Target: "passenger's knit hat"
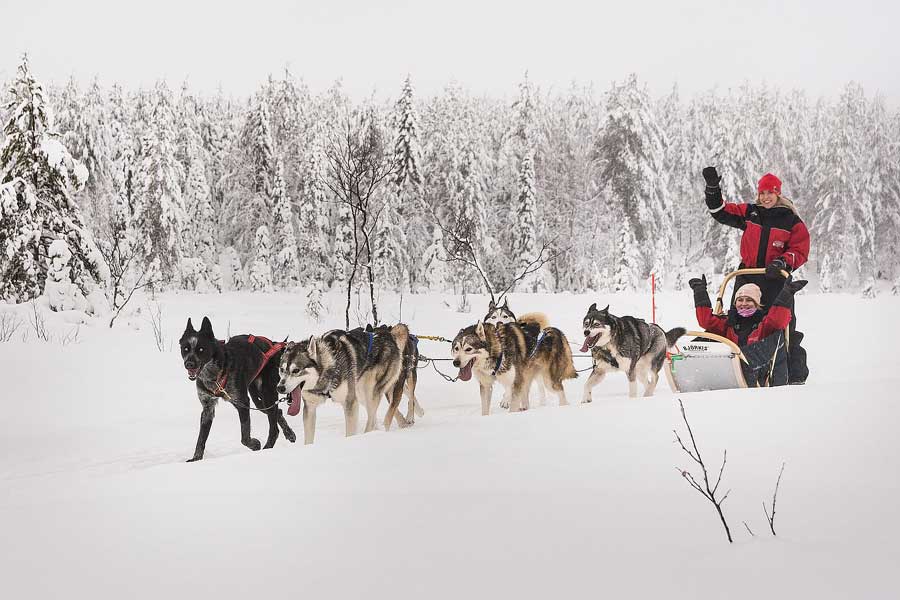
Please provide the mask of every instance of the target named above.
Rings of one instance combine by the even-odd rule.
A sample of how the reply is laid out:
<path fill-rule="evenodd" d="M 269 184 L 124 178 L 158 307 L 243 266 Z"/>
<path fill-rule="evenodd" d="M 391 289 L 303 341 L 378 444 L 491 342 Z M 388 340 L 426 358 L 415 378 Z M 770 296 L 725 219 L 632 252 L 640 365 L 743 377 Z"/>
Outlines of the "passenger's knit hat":
<path fill-rule="evenodd" d="M 772 191 L 779 195 L 781 194 L 781 190 L 782 182 L 778 177 L 771 173 L 767 173 L 758 181 L 758 192 L 760 193 L 768 191 Z"/>
<path fill-rule="evenodd" d="M 741 286 L 737 291 L 735 298 L 744 297 L 751 298 L 759 306 L 761 306 L 761 290 L 759 286 L 753 283 L 748 283 Z"/>

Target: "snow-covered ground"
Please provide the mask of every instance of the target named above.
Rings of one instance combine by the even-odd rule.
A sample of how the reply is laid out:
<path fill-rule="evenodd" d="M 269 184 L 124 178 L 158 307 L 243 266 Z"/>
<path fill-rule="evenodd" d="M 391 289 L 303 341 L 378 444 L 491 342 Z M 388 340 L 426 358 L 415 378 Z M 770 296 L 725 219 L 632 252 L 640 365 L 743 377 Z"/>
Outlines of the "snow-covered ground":
<path fill-rule="evenodd" d="M 895 596 L 900 506 L 900 378 L 895 341 L 900 331 L 900 298 L 803 294 L 798 299 L 800 329 L 805 332 L 812 373 L 807 386 L 680 395 L 705 458 L 716 468 L 726 447 L 729 453 L 722 489 L 732 489 L 724 508 L 736 542 L 729 545 L 713 508 L 682 479 L 675 467 L 694 467 L 675 442 L 672 429 L 685 433 L 675 397 L 662 381 L 654 399 L 628 399 L 624 375 L 611 377 L 595 390 L 593 405 L 578 405 L 584 376 L 566 386 L 571 407 L 545 406 L 514 415 L 498 410 L 481 418 L 476 382 L 448 384 L 429 368 L 420 372 L 419 397 L 427 412 L 412 428 L 344 438 L 341 409 L 331 404 L 320 409 L 316 445 L 306 447 L 279 439 L 275 449 L 253 453 L 241 445 L 235 409 L 220 403 L 203 462 L 188 464 L 197 435 L 200 407 L 180 361 L 177 342 L 187 317 L 211 317 L 217 335 L 244 333 L 298 339 L 342 324 L 340 298 L 331 298 L 333 319 L 310 325 L 300 293 L 202 295 L 173 293 L 159 297 L 167 350 L 158 352 L 145 308 L 109 331 L 102 322 L 81 325 L 77 341 L 64 345 L 20 337 L 0 345 L 4 415 L 0 429 L 0 587 L 5 598 L 185 598 L 190 597 L 429 598 L 536 597 L 775 598 L 885 598 Z M 591 302 L 610 303 L 612 313 L 650 316 L 644 295 L 586 296 L 512 295 L 511 306 L 519 312 L 542 310 L 578 344 L 583 311 Z M 450 336 L 483 314 L 485 298 L 471 297 L 472 313 L 458 314 L 454 296 L 405 296 L 402 317 L 415 333 Z M 690 292 L 661 294 L 658 317 L 663 326 L 694 325 Z M 761 502 L 769 503 L 781 463 L 787 462 L 778 497 L 774 538 L 769 532 Z M 382 320 L 399 318 L 398 298 L 382 298 Z M 47 321 L 57 337 L 73 331 L 75 326 L 52 314 Z M 422 354 L 446 357 L 448 344 L 422 341 Z M 252 414 L 254 437 L 265 438 L 265 418 Z M 290 421 L 302 438 L 301 421 Z"/>

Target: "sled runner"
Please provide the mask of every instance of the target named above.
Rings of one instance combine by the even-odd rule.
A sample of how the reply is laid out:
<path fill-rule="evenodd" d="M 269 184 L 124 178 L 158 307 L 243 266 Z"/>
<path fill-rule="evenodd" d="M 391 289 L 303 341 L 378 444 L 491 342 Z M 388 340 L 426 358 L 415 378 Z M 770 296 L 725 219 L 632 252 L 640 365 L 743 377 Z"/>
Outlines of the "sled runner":
<path fill-rule="evenodd" d="M 687 331 L 683 337 L 692 340 L 681 345 L 676 344 L 677 351 L 667 354 L 665 365 L 666 377 L 673 392 L 694 392 L 749 387 L 745 373 L 757 377 L 762 369 L 768 370 L 768 377 L 763 377 L 768 385 L 775 367 L 780 368 L 784 359 L 788 336 L 788 328 L 783 333 L 773 334 L 743 350 L 735 343 L 729 339 L 713 333 L 701 331 Z M 717 293 L 714 314 L 724 315 L 723 300 L 728 282 L 738 275 L 765 274 L 765 268 L 740 269 L 727 274 Z M 783 271 L 786 279 L 789 275 Z"/>

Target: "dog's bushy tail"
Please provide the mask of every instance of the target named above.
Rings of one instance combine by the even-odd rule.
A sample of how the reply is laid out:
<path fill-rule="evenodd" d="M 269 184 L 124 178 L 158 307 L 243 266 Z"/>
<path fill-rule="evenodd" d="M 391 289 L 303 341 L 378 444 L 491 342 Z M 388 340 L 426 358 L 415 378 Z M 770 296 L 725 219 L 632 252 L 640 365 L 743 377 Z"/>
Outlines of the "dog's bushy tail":
<path fill-rule="evenodd" d="M 541 329 L 545 329 L 549 327 L 549 320 L 544 313 L 536 312 L 522 314 L 518 319 L 518 322 L 523 323 L 532 323 L 538 325 Z"/>
<path fill-rule="evenodd" d="M 408 343 L 409 335 L 409 330 L 406 324 L 399 323 L 391 327 L 390 332 L 396 343 L 400 352 L 401 356 L 404 356 L 406 345 Z"/>
<path fill-rule="evenodd" d="M 676 327 L 666 332 L 665 335 L 667 344 L 667 348 L 672 347 L 678 339 L 686 334 L 686 329 L 682 327 Z"/>
<path fill-rule="evenodd" d="M 574 367 L 572 351 L 567 339 L 564 333 L 558 329 L 554 328 L 550 328 L 546 335 L 554 338 L 553 343 L 555 347 L 553 362 L 553 369 L 557 371 L 555 374 L 559 380 L 576 378 L 579 377 Z"/>

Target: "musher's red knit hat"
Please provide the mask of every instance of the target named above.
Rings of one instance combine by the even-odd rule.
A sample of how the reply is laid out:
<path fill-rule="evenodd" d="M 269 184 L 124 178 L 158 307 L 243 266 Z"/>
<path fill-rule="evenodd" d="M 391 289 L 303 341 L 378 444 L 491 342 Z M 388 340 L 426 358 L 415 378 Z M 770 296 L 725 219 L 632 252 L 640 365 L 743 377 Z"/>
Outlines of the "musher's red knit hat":
<path fill-rule="evenodd" d="M 773 174 L 767 173 L 758 181 L 758 192 L 761 193 L 767 191 L 772 191 L 779 195 L 781 194 L 781 189 L 782 183 L 780 179 Z"/>

